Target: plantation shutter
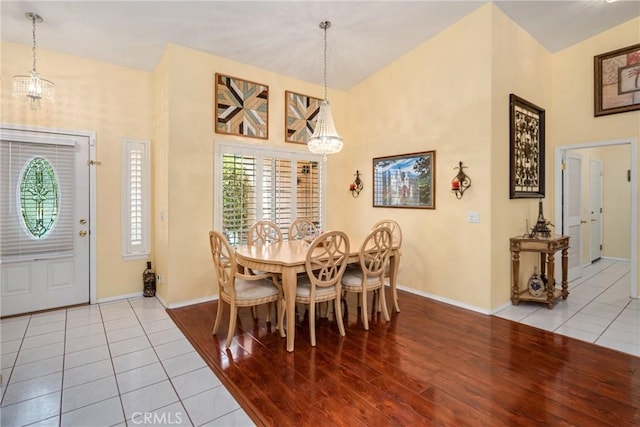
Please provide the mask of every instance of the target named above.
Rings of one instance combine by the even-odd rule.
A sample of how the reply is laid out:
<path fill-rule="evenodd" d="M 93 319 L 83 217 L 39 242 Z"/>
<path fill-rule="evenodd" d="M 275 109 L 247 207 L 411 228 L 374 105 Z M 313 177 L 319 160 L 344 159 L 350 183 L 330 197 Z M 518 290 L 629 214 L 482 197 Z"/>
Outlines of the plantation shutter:
<path fill-rule="evenodd" d="M 122 142 L 121 206 L 121 246 L 122 256 L 126 259 L 131 259 L 147 257 L 150 252 L 150 219 L 151 215 L 150 202 L 150 188 L 149 141 L 143 140 L 134 140 L 125 138 Z"/>
<path fill-rule="evenodd" d="M 246 242 L 248 229 L 257 220 L 256 213 L 257 208 L 256 181 L 257 164 L 255 156 L 228 153 L 223 155 L 222 164 L 222 231 L 232 245 L 235 245 Z"/>
<path fill-rule="evenodd" d="M 218 155 L 220 172 L 216 172 L 217 190 L 222 195 L 217 199 L 215 213 L 217 217 L 216 224 L 220 224 L 222 231 L 233 246 L 246 243 L 248 230 L 256 220 L 268 220 L 278 224 L 283 234 L 283 238 L 288 238 L 288 227 L 296 217 L 309 218 L 320 226 L 322 215 L 322 193 L 320 164 L 313 154 L 287 152 L 289 151 L 250 148 L 239 144 L 221 144 L 218 148 Z"/>

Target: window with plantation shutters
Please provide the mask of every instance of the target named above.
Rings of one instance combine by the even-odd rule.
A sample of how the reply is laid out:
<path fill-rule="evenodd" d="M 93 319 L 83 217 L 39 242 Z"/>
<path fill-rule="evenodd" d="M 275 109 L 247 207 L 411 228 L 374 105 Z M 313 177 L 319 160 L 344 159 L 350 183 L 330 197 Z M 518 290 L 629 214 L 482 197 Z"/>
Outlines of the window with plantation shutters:
<path fill-rule="evenodd" d="M 149 155 L 149 142 L 129 139 L 124 139 L 122 143 L 122 177 L 121 206 L 122 256 L 127 259 L 142 258 L 147 257 L 150 252 L 150 184 Z"/>
<path fill-rule="evenodd" d="M 256 220 L 268 220 L 278 224 L 283 234 L 283 238 L 288 238 L 288 227 L 295 218 L 309 218 L 321 228 L 324 221 L 323 200 L 324 196 L 323 183 L 324 165 L 320 156 L 311 153 L 262 148 L 240 144 L 222 143 L 217 146 L 215 179 L 216 187 L 214 219 L 215 228 L 222 231 L 233 246 L 246 243 L 248 230 Z"/>

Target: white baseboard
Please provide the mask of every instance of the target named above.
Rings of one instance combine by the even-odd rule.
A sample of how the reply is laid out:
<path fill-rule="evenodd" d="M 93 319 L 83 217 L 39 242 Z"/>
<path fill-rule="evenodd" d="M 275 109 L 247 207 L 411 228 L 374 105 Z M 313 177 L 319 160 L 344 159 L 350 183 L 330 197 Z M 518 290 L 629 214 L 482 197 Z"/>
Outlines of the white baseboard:
<path fill-rule="evenodd" d="M 105 303 L 117 301 L 125 299 L 142 297 L 144 293 L 140 292 L 136 292 L 136 293 L 125 294 L 121 295 L 103 298 L 96 299 L 96 303 L 100 304 Z"/>
<path fill-rule="evenodd" d="M 483 308 L 473 306 L 468 304 L 462 303 L 459 301 L 446 298 L 437 295 L 398 285 L 397 288 L 410 293 L 431 299 L 445 303 L 451 305 L 458 307 L 487 315 L 491 315 L 493 313 L 491 311 Z"/>
<path fill-rule="evenodd" d="M 160 300 L 165 307 L 165 308 L 172 309 L 192 305 L 211 301 L 218 300 L 219 296 L 216 294 L 208 296 L 179 302 L 170 304 L 167 305 L 164 301 Z"/>

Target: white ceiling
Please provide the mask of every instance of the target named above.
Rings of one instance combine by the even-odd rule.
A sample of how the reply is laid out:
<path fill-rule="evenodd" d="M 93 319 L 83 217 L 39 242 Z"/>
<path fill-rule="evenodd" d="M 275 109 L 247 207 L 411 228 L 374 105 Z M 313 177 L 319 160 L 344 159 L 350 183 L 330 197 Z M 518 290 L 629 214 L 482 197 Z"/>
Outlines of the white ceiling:
<path fill-rule="evenodd" d="M 318 24 L 325 19 L 333 22 L 328 32 L 328 86 L 343 90 L 348 89 L 486 3 L 486 1 L 341 1 L 31 1 L 1 1 L 0 5 L 2 40 L 31 45 L 31 25 L 24 12 L 39 13 L 45 21 L 37 26 L 37 43 L 40 48 L 76 55 L 119 65 L 150 71 L 154 69 L 167 42 L 177 44 L 322 85 L 323 32 Z M 640 0 L 623 0 L 607 4 L 604 0 L 556 1 L 503 1 L 494 2 L 500 9 L 534 37 L 550 52 L 556 52 L 640 15 Z M 46 70 L 41 63 L 37 70 L 46 78 Z M 25 58 L 26 71 L 31 67 L 31 58 Z"/>

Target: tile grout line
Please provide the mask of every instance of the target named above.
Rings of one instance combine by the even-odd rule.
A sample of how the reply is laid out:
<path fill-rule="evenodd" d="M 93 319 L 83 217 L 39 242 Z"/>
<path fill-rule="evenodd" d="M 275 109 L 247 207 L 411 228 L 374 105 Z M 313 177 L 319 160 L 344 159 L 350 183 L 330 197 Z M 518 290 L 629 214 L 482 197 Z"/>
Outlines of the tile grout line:
<path fill-rule="evenodd" d="M 178 399 L 178 401 L 183 409 L 190 423 L 194 426 L 196 425 L 193 421 L 184 404 L 180 395 L 175 387 L 172 380 L 156 350 L 155 346 L 149 338 L 148 334 L 146 330 L 142 324 L 134 307 L 131 305 L 130 300 L 127 300 L 132 308 L 137 319 L 147 339 L 151 345 L 151 347 L 158 360 L 161 367 L 167 377 L 167 379 Z M 161 408 L 156 408 L 155 410 Z M 165 311 L 166 314 L 166 308 Z"/>
<path fill-rule="evenodd" d="M 116 384 L 116 388 L 120 405 L 121 413 L 122 413 L 125 425 L 128 425 L 123 403 L 122 400 L 122 395 L 120 391 L 120 388 L 118 383 L 113 360 L 113 356 L 111 351 L 111 347 L 106 330 L 102 307 L 102 304 L 98 304 L 98 308 L 100 313 L 100 317 L 102 321 L 102 327 L 105 337 L 106 344 L 112 371 L 114 380 Z M 95 404 L 95 402 L 91 404 Z M 122 424 L 118 423 L 116 424 Z"/>
<path fill-rule="evenodd" d="M 3 389 L 2 399 L 0 399 L 0 408 L 4 402 L 4 398 L 6 394 L 10 381 L 15 369 L 18 358 L 20 355 L 26 334 L 32 319 L 32 315 L 29 315 L 27 322 L 20 344 L 16 353 L 16 357 L 12 364 L 10 373 L 8 378 L 7 378 L 5 387 Z"/>

